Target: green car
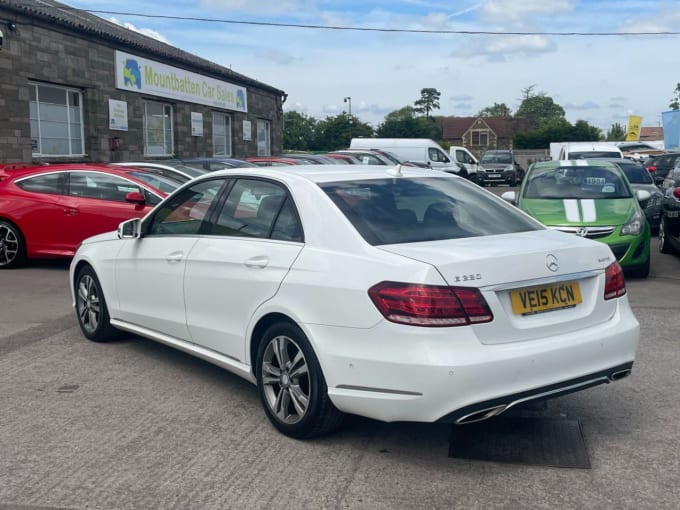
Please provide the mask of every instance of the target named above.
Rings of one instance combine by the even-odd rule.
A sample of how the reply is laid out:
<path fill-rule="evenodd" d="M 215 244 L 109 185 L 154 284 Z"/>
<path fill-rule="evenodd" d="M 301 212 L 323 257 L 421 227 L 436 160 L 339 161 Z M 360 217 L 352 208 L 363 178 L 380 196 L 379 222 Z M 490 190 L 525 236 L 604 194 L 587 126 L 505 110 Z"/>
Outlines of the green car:
<path fill-rule="evenodd" d="M 628 274 L 644 278 L 648 276 L 650 267 L 650 227 L 639 203 L 649 199 L 651 195 L 646 191 L 634 192 L 622 171 L 610 162 L 585 159 L 581 160 L 537 162 L 530 167 L 518 193 L 510 191 L 501 196 L 550 228 L 600 241 L 608 244 L 617 260 Z"/>

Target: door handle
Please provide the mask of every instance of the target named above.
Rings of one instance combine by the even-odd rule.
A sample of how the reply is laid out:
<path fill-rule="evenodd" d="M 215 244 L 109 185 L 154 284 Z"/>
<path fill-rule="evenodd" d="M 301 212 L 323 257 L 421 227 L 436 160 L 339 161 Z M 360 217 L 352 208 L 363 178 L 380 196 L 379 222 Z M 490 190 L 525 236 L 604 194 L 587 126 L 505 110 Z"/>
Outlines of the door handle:
<path fill-rule="evenodd" d="M 166 260 L 169 262 L 178 262 L 182 260 L 184 255 L 183 252 L 179 251 L 180 252 L 173 252 L 167 255 L 166 256 Z"/>
<path fill-rule="evenodd" d="M 263 256 L 258 256 L 247 259 L 244 263 L 246 267 L 255 268 L 263 268 L 268 265 L 269 259 L 267 256 L 261 255 Z"/>
<path fill-rule="evenodd" d="M 74 216 L 79 214 L 79 210 L 77 208 L 71 207 L 65 207 L 63 211 L 66 216 Z"/>

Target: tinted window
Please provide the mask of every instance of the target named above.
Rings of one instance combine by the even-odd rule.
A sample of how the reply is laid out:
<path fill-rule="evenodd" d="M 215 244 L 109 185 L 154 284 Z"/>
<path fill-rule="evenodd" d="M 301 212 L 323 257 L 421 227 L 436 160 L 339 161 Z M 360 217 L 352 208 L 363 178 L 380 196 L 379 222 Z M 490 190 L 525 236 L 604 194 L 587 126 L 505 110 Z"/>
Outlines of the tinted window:
<path fill-rule="evenodd" d="M 524 197 L 531 199 L 588 199 L 611 198 L 628 198 L 632 196 L 627 185 L 616 167 L 609 168 L 602 166 L 566 166 L 564 167 L 553 167 L 545 169 L 537 169 L 529 173 L 524 190 Z"/>
<path fill-rule="evenodd" d="M 125 198 L 129 192 L 136 192 L 143 193 L 143 189 L 136 184 L 126 179 L 120 177 L 99 172 L 70 172 L 69 177 L 68 194 L 72 196 L 97 199 L 120 202 L 126 202 Z"/>
<path fill-rule="evenodd" d="M 215 224 L 211 226 L 211 234 L 246 237 L 271 238 L 283 240 L 301 240 L 301 230 L 294 209 L 285 189 L 280 185 L 266 181 L 251 179 L 239 179 L 232 188 L 216 220 Z"/>
<path fill-rule="evenodd" d="M 322 188 L 344 214 L 366 241 L 374 245 L 405 243 L 493 235 L 534 230 L 542 228 L 512 207 L 489 195 L 474 185 L 461 180 L 442 177 L 417 179 L 381 179 L 320 184 Z"/>
<path fill-rule="evenodd" d="M 62 191 L 63 173 L 49 173 L 35 176 L 23 179 L 15 183 L 18 187 L 26 191 L 39 193 L 56 194 L 60 194 Z"/>
<path fill-rule="evenodd" d="M 157 175 L 149 172 L 140 172 L 134 171 L 129 174 L 151 186 L 165 193 L 169 194 L 179 187 L 180 183 L 179 181 L 165 177 L 161 175 Z"/>
<path fill-rule="evenodd" d="M 649 173 L 645 168 L 638 164 L 630 163 L 617 164 L 624 172 L 626 176 L 630 183 L 635 184 L 653 184 L 653 180 Z"/>
<path fill-rule="evenodd" d="M 221 178 L 202 182 L 183 190 L 170 198 L 165 203 L 153 216 L 148 233 L 152 235 L 170 235 L 174 234 L 193 235 L 200 233 L 211 206 L 224 182 Z"/>
<path fill-rule="evenodd" d="M 481 162 L 484 163 L 512 164 L 513 160 L 511 153 L 485 153 L 482 157 Z"/>

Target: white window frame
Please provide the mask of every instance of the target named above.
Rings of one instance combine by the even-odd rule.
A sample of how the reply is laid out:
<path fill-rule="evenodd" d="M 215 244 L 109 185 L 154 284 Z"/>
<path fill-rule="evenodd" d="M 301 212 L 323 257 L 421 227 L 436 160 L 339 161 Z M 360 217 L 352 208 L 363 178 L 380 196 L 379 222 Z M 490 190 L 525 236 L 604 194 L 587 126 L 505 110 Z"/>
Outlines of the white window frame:
<path fill-rule="evenodd" d="M 489 129 L 477 129 L 472 131 L 471 141 L 473 146 L 487 146 L 489 143 Z M 478 137 L 478 142 L 476 145 L 474 142 L 474 138 L 473 138 L 476 133 Z M 482 143 L 482 137 L 486 138 Z"/>
<path fill-rule="evenodd" d="M 271 156 L 271 124 L 269 120 L 263 119 L 257 119 L 256 129 L 257 143 L 257 156 Z"/>
<path fill-rule="evenodd" d="M 172 104 L 157 101 L 145 100 L 144 105 L 143 131 L 144 147 L 144 156 L 174 156 L 174 110 Z M 158 143 L 153 144 L 153 148 L 162 145 L 162 153 L 151 149 L 150 138 L 148 128 L 148 106 L 155 105 L 161 106 L 162 110 L 163 125 L 161 130 L 162 136 Z"/>
<path fill-rule="evenodd" d="M 232 127 L 231 116 L 222 112 L 213 112 L 212 120 L 213 124 L 212 130 L 213 150 L 213 156 L 232 157 Z M 220 139 L 222 135 L 218 136 L 216 127 L 224 127 L 224 139 L 221 143 Z"/>
<path fill-rule="evenodd" d="M 36 123 L 37 132 L 35 134 L 31 126 L 30 132 L 31 140 L 37 139 L 36 147 L 34 150 L 32 142 L 32 156 L 41 157 L 47 156 L 52 157 L 63 157 L 84 156 L 84 134 L 83 111 L 83 98 L 81 90 L 75 88 L 42 83 L 38 82 L 29 82 L 29 87 L 34 88 L 35 102 L 35 117 L 31 116 L 29 107 L 29 120 Z M 41 103 L 39 93 L 39 87 L 49 88 L 63 91 L 65 95 L 66 117 L 66 126 L 67 130 L 66 137 L 68 141 L 68 153 L 47 153 L 42 151 L 43 141 L 40 111 Z M 76 152 L 73 151 L 73 142 L 79 138 L 73 136 L 73 128 L 72 124 L 79 124 L 80 151 Z M 73 107 L 70 103 L 70 93 L 76 94 L 78 98 L 78 102 L 79 106 Z M 77 108 L 79 117 L 75 123 L 71 117 L 71 108 Z"/>

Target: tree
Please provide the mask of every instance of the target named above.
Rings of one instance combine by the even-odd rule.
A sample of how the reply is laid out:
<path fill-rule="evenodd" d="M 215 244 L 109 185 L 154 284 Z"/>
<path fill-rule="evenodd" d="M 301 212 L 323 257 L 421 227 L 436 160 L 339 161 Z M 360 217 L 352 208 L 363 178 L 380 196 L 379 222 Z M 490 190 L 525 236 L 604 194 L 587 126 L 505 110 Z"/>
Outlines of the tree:
<path fill-rule="evenodd" d="M 286 111 L 284 116 L 283 149 L 293 151 L 307 151 L 311 149 L 314 138 L 314 133 L 317 122 L 315 118 L 306 115 L 306 114 L 295 111 Z"/>
<path fill-rule="evenodd" d="M 673 96 L 670 102 L 669 107 L 671 110 L 680 110 L 680 83 L 677 83 L 676 87 L 673 92 Z"/>
<path fill-rule="evenodd" d="M 538 128 L 543 123 L 565 117 L 565 111 L 561 106 L 555 103 L 551 97 L 547 96 L 542 93 L 538 95 L 530 95 L 531 91 L 525 90 L 527 96 L 522 102 L 514 117 L 522 117 L 528 119 L 531 125 Z"/>
<path fill-rule="evenodd" d="M 625 139 L 626 133 L 625 129 L 620 125 L 622 124 L 618 123 L 613 123 L 606 135 L 606 141 L 622 141 Z"/>
<path fill-rule="evenodd" d="M 424 113 L 428 119 L 432 110 L 441 108 L 439 101 L 442 94 L 437 89 L 433 88 L 423 88 L 421 91 L 421 98 L 413 103 L 415 106 L 414 111 L 418 113 Z"/>
<path fill-rule="evenodd" d="M 414 108 L 410 106 L 406 106 L 387 114 L 383 123 L 379 124 L 376 130 L 376 136 L 383 138 L 430 138 L 436 140 L 441 137 L 441 129 L 438 123 L 421 117 L 417 117 Z"/>
<path fill-rule="evenodd" d="M 573 141 L 596 141 L 601 139 L 601 132 L 599 128 L 593 126 L 582 120 L 577 121 L 573 126 L 563 117 L 544 122 L 540 127 L 529 131 L 518 133 L 513 137 L 513 147 L 517 149 L 545 149 L 549 148 L 551 142 L 561 142 L 566 140 Z"/>
<path fill-rule="evenodd" d="M 343 113 L 336 116 L 327 118 L 317 123 L 314 135 L 314 141 L 312 149 L 326 151 L 348 148 L 353 137 L 371 137 L 374 133 L 373 128 L 368 124 L 362 122 L 356 117 Z"/>
<path fill-rule="evenodd" d="M 511 109 L 504 103 L 496 103 L 494 102 L 493 106 L 488 106 L 478 112 L 477 115 L 479 117 L 511 117 Z"/>

